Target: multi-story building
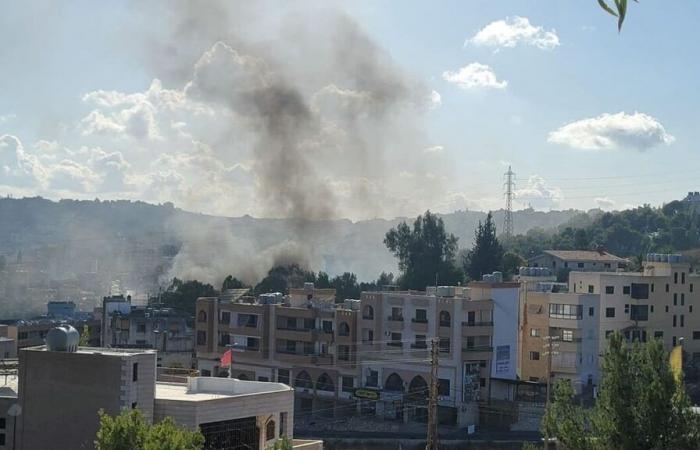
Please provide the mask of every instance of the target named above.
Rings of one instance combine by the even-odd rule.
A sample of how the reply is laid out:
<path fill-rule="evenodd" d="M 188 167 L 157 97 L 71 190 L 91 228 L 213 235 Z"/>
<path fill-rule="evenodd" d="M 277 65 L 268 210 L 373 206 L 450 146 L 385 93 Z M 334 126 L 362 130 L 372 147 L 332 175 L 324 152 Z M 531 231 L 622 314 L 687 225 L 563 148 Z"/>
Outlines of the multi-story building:
<path fill-rule="evenodd" d="M 571 251 L 567 250 L 547 250 L 539 255 L 529 259 L 528 264 L 533 267 L 549 268 L 556 274 L 559 270 L 604 272 L 615 271 L 625 268 L 629 261 L 607 252 L 602 249 L 592 251 L 576 250 Z"/>
<path fill-rule="evenodd" d="M 214 298 L 200 298 L 197 302 L 197 346 L 198 366 L 203 374 L 216 375 L 227 372 L 227 368 L 220 367 L 219 358 L 229 348 L 242 351 L 233 353 L 233 376 L 242 379 L 275 380 L 295 387 L 297 412 L 339 416 L 359 413 L 403 421 L 427 419 L 427 390 L 430 370 L 429 349 L 432 339 L 439 339 L 439 402 L 443 422 L 473 424 L 478 423 L 479 401 L 512 398 L 518 363 L 519 284 L 493 281 L 471 283 L 469 287 L 441 287 L 422 292 L 364 292 L 361 299 L 334 306 L 332 292 L 325 293 L 327 301 L 311 285 L 302 290 L 293 290 L 283 303 L 267 302 L 264 298 L 248 303 L 233 303 Z"/>
<path fill-rule="evenodd" d="M 63 319 L 71 319 L 75 316 L 76 310 L 76 306 L 74 302 L 70 301 L 49 301 L 47 304 L 47 314 L 50 318 Z"/>
<path fill-rule="evenodd" d="M 149 348 L 158 350 L 158 366 L 191 368 L 194 349 L 194 332 L 188 324 L 189 315 L 177 312 L 171 309 L 147 306 L 136 306 L 132 305 L 130 296 L 124 297 L 121 295 L 103 298 L 102 335 L 102 346 L 114 348 Z"/>
<path fill-rule="evenodd" d="M 0 428 L 0 447 L 28 450 L 92 448 L 99 425 L 98 410 L 114 416 L 125 410 L 139 409 L 147 423 L 157 422 L 171 416 L 177 425 L 193 430 L 200 430 L 205 437 L 205 448 L 246 448 L 260 450 L 272 447 L 281 436 L 293 437 L 293 393 L 290 387 L 285 384 L 184 376 L 167 378 L 168 382 L 160 381 L 154 350 L 77 347 L 78 334 L 74 329 L 63 327 L 47 337 L 48 345 L 20 350 L 19 375 L 0 387 L 0 422 L 6 426 Z M 294 441 L 294 448 L 322 450 L 322 441 Z"/>
<path fill-rule="evenodd" d="M 357 308 L 359 301 L 335 305 L 335 289 L 316 289 L 308 282 L 304 289 L 292 289 L 287 297 L 282 298 L 281 294 L 262 295 L 258 299 L 242 298 L 235 302 L 214 298 L 201 298 L 197 300 L 196 328 L 197 332 L 196 343 L 198 367 L 202 375 L 225 376 L 229 374 L 229 367 L 220 367 L 220 356 L 232 348 L 234 361 L 231 376 L 243 380 L 275 381 L 296 387 L 296 410 L 301 413 L 317 413 L 331 416 L 342 411 L 347 411 L 348 401 L 353 408 L 352 393 L 357 385 L 356 354 Z"/>
<path fill-rule="evenodd" d="M 75 320 L 68 320 L 44 318 L 24 320 L 17 321 L 13 324 L 8 326 L 7 337 L 15 340 L 17 349 L 43 345 L 49 331 L 57 326 L 64 324 L 68 324 L 74 327 L 82 333 L 85 327 L 87 327 L 89 345 L 99 347 L 100 343 L 101 322 L 97 319 Z"/>

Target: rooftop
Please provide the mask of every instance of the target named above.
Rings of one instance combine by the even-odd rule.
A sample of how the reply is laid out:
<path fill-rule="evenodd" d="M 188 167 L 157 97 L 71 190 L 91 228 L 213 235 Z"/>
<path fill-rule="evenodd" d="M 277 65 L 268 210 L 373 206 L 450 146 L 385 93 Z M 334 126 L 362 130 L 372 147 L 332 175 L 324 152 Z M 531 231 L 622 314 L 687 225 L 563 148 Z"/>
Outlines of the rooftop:
<path fill-rule="evenodd" d="M 90 354 L 113 356 L 130 356 L 148 353 L 156 353 L 156 350 L 148 349 L 120 348 L 89 347 L 79 347 L 76 352 L 56 352 L 59 353 L 67 353 Z M 45 352 L 49 351 L 45 345 L 20 349 L 22 351 L 32 351 Z"/>
<path fill-rule="evenodd" d="M 544 253 L 565 260 L 589 261 L 602 262 L 626 262 L 627 260 L 612 254 L 605 251 L 600 251 L 592 250 L 594 251 L 576 250 L 545 250 Z"/>
<path fill-rule="evenodd" d="M 14 374 L 4 374 L 0 375 L 0 397 L 17 397 L 18 387 L 18 378 L 15 372 Z"/>
<path fill-rule="evenodd" d="M 250 395 L 287 392 L 293 391 L 291 387 L 281 383 L 252 381 L 245 381 L 232 378 L 204 377 L 189 377 L 187 384 L 156 382 L 156 400 L 197 401 L 204 401 L 227 398 L 241 397 Z"/>

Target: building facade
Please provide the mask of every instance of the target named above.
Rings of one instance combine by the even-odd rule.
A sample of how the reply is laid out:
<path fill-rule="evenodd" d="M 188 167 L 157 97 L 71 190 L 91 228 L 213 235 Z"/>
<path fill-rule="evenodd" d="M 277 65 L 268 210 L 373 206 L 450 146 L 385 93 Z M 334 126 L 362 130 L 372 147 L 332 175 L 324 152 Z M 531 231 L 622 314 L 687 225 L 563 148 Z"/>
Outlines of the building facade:
<path fill-rule="evenodd" d="M 615 271 L 626 268 L 628 262 L 626 259 L 613 255 L 601 249 L 592 251 L 576 250 L 572 251 L 564 250 L 546 250 L 540 255 L 529 259 L 528 264 L 532 267 L 549 268 L 555 274 L 559 271 L 563 270 L 576 271 Z"/>

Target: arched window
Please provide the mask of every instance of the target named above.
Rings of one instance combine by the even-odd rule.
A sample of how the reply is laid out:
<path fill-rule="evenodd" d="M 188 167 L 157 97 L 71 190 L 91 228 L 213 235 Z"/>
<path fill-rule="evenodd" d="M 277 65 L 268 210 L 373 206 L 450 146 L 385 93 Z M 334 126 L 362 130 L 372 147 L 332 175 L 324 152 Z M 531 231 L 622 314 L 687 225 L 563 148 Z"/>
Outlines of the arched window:
<path fill-rule="evenodd" d="M 392 373 L 386 380 L 384 385 L 384 389 L 388 391 L 400 392 L 404 392 L 404 383 L 402 378 L 398 374 Z"/>
<path fill-rule="evenodd" d="M 374 310 L 372 306 L 370 305 L 366 305 L 363 310 L 363 319 L 374 319 Z"/>
<path fill-rule="evenodd" d="M 324 391 L 333 392 L 335 389 L 333 381 L 327 373 L 323 373 L 318 379 L 316 385 L 316 390 Z"/>
<path fill-rule="evenodd" d="M 297 374 L 294 383 L 294 387 L 305 388 L 311 389 L 313 386 L 310 375 L 306 371 L 302 371 Z"/>
<path fill-rule="evenodd" d="M 274 439 L 275 439 L 275 421 L 273 420 L 269 420 L 266 425 L 266 434 L 265 439 L 268 441 Z"/>
<path fill-rule="evenodd" d="M 439 315 L 439 325 L 443 327 L 450 327 L 451 325 L 451 317 L 449 312 L 447 311 L 441 311 Z"/>
<path fill-rule="evenodd" d="M 425 380 L 422 376 L 418 375 L 413 378 L 410 383 L 408 389 L 408 394 L 411 399 L 416 402 L 427 403 L 428 393 L 429 395 L 427 382 Z"/>
<path fill-rule="evenodd" d="M 339 336 L 349 336 L 350 334 L 350 329 L 349 325 L 345 322 L 341 322 L 339 326 Z"/>
<path fill-rule="evenodd" d="M 202 310 L 198 314 L 198 322 L 206 322 L 207 320 L 207 316 L 206 312 Z"/>

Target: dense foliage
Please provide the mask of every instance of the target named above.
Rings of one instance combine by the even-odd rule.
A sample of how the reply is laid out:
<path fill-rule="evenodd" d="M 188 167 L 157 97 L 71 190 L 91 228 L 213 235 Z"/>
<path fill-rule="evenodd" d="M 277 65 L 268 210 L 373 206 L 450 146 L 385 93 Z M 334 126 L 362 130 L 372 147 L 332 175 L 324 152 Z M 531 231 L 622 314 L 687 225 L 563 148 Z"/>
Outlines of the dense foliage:
<path fill-rule="evenodd" d="M 453 285 L 461 281 L 462 275 L 455 263 L 458 238 L 446 232 L 443 219 L 427 211 L 424 215 L 416 217 L 412 228 L 405 222 L 400 223 L 386 233 L 384 243 L 397 259 L 401 275 L 398 281 L 403 288 L 414 289 L 423 289 L 427 286 L 434 285 L 437 277 L 438 284 Z"/>
<path fill-rule="evenodd" d="M 217 295 L 217 291 L 209 284 L 202 283 L 196 280 L 184 281 L 174 277 L 171 284 L 161 295 L 161 301 L 164 306 L 168 307 L 194 315 L 195 311 L 195 306 L 197 298 Z"/>
<path fill-rule="evenodd" d="M 491 213 L 489 213 L 484 223 L 480 222 L 475 232 L 475 239 L 473 248 L 469 251 L 464 259 L 464 265 L 465 271 L 471 280 L 481 280 L 482 275 L 491 273 L 502 269 L 504 250 L 496 236 L 496 228 Z"/>
<path fill-rule="evenodd" d="M 563 449 L 618 449 L 622 450 L 667 449 L 697 449 L 700 436 L 700 423 L 697 415 L 692 411 L 682 383 L 677 383 L 671 370 L 669 356 L 660 340 L 643 343 L 628 344 L 620 333 L 612 334 L 601 365 L 602 377 L 599 394 L 595 407 L 591 410 L 584 410 L 573 401 L 574 392 L 568 380 L 560 380 L 555 388 L 554 401 L 547 410 L 543 423 L 542 432 L 547 437 L 556 437 Z"/>
<path fill-rule="evenodd" d="M 503 242 L 505 248 L 527 258 L 537 255 L 546 249 L 573 250 L 587 250 L 601 246 L 611 253 L 625 257 L 635 257 L 649 252 L 668 253 L 692 249 L 700 247 L 700 215 L 697 209 L 692 203 L 681 201 L 674 201 L 656 209 L 648 205 L 618 212 L 603 213 L 588 220 L 576 217 L 577 224 L 561 225 L 557 231 L 547 232 L 538 228 L 530 230 L 523 235 L 517 235 Z"/>
<path fill-rule="evenodd" d="M 158 424 L 148 425 L 138 410 L 123 411 L 119 416 L 112 417 L 100 410 L 100 427 L 97 433 L 95 444 L 96 450 L 198 450 L 203 448 L 204 438 L 200 432 L 193 432 L 177 427 L 171 417 L 167 418 Z"/>

